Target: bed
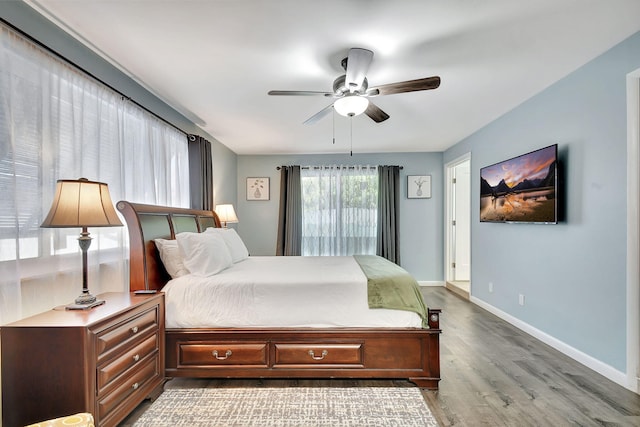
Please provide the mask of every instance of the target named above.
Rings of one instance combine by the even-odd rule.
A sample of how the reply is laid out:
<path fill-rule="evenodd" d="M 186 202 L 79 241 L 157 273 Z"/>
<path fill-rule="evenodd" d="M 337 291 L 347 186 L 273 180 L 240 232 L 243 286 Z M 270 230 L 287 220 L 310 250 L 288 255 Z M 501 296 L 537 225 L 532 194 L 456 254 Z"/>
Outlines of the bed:
<path fill-rule="evenodd" d="M 165 331 L 166 376 L 200 378 L 338 378 L 367 379 L 407 379 L 422 388 L 437 389 L 440 378 L 439 341 L 439 309 L 426 308 L 420 327 L 412 323 L 390 326 L 385 323 L 340 323 L 337 316 L 329 322 L 318 320 L 308 324 L 292 319 L 290 323 L 264 324 L 261 320 L 241 319 L 223 326 L 205 327 L 185 321 L 168 319 Z M 174 309 L 174 287 L 194 288 L 191 282 L 171 278 L 162 261 L 155 241 L 159 239 L 173 240 L 191 233 L 209 233 L 208 228 L 220 228 L 220 222 L 214 212 L 208 211 L 140 204 L 121 201 L 115 205 L 126 220 L 129 235 L 130 253 L 130 291 L 143 290 L 165 291 L 167 311 L 185 312 L 184 308 Z M 267 263 L 267 258 L 277 259 L 297 257 L 249 257 L 250 261 L 260 264 Z M 317 293 L 313 303 L 322 304 L 322 293 Z M 225 277 L 238 269 L 229 268 L 219 277 Z M 261 310 L 256 306 L 246 312 L 253 315 Z M 239 265 L 244 268 L 250 263 L 243 260 Z M 285 269 L 306 268 L 305 264 Z M 302 257 L 298 262 L 311 262 Z M 319 284 L 329 288 L 331 283 Z M 339 262 L 328 258 L 325 262 Z"/>

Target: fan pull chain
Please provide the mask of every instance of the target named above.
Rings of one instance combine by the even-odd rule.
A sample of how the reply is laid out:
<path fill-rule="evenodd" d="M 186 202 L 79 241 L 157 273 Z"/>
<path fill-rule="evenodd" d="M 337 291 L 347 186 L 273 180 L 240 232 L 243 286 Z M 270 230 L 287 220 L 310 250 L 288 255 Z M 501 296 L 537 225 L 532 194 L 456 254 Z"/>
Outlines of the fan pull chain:
<path fill-rule="evenodd" d="M 332 117 L 332 131 L 333 143 L 335 146 L 335 117 L 336 111 L 335 113 L 335 109 L 332 105 L 333 112 Z"/>
<path fill-rule="evenodd" d="M 352 158 L 353 154 L 353 114 L 350 114 L 350 155 Z"/>

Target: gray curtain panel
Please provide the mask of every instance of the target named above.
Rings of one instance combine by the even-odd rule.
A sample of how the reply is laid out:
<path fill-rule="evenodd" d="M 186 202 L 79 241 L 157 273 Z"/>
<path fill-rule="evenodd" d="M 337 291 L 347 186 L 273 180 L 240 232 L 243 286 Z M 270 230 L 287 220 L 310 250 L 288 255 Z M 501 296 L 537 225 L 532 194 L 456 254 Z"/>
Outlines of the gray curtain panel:
<path fill-rule="evenodd" d="M 300 166 L 281 166 L 280 201 L 276 255 L 295 256 L 301 255 L 302 215 L 301 190 Z"/>
<path fill-rule="evenodd" d="M 399 202 L 399 186 L 400 180 L 399 176 L 400 166 L 378 166 L 379 179 L 378 198 L 378 220 L 377 243 L 377 255 L 381 256 L 399 265 L 400 261 L 399 228 L 398 214 Z"/>
<path fill-rule="evenodd" d="M 197 135 L 188 135 L 189 170 L 190 186 L 190 200 L 192 209 L 213 210 L 214 208 L 213 202 L 212 153 L 211 145 L 209 141 Z"/>

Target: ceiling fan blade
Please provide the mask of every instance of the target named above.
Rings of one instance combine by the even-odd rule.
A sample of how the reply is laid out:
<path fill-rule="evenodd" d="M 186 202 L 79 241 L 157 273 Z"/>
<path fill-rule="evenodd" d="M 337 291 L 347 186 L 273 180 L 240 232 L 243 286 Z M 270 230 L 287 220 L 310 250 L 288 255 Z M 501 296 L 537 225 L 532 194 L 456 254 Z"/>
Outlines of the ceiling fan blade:
<path fill-rule="evenodd" d="M 365 109 L 365 114 L 377 123 L 383 122 L 383 121 L 387 120 L 390 116 L 370 101 L 368 106 L 366 110 Z"/>
<path fill-rule="evenodd" d="M 302 122 L 306 125 L 314 124 L 327 115 L 333 110 L 333 104 L 329 105 L 312 116 L 304 122 Z"/>
<path fill-rule="evenodd" d="M 268 95 L 274 95 L 279 96 L 283 95 L 288 96 L 319 96 L 317 95 L 326 96 L 333 96 L 333 93 L 317 91 L 297 91 L 275 90 L 268 91 Z"/>
<path fill-rule="evenodd" d="M 360 48 L 353 48 L 349 50 L 347 62 L 345 84 L 351 93 L 360 90 L 373 57 L 373 52 L 369 50 Z"/>
<path fill-rule="evenodd" d="M 377 86 L 369 89 L 369 91 L 378 90 L 380 95 L 387 95 L 401 93 L 434 89 L 438 88 L 440 84 L 440 77 L 436 76 L 431 77 L 394 83 Z"/>

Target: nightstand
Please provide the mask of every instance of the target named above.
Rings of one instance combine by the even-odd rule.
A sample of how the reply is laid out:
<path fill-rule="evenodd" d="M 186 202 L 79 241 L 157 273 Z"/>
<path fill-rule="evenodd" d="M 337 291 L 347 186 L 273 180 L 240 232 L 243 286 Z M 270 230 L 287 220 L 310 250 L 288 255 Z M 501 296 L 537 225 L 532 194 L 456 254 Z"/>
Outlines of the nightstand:
<path fill-rule="evenodd" d="M 3 427 L 21 426 L 43 420 L 80 412 L 88 412 L 94 415 L 96 426 L 115 426 L 145 399 L 157 397 L 162 391 L 164 380 L 164 295 L 160 293 L 153 295 L 137 295 L 126 293 L 106 293 L 98 296 L 105 304 L 86 311 L 69 311 L 61 307 L 0 327 L 1 348 Z"/>

